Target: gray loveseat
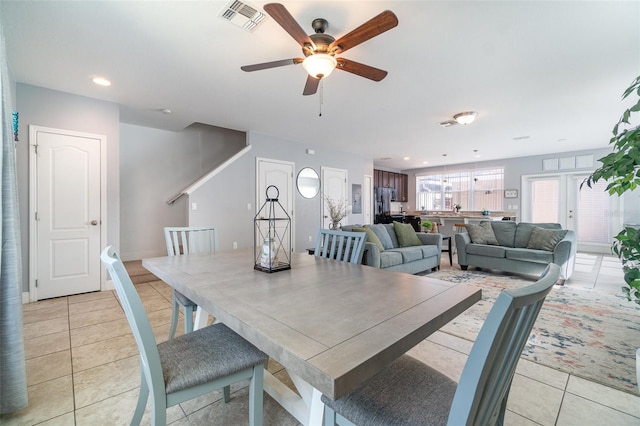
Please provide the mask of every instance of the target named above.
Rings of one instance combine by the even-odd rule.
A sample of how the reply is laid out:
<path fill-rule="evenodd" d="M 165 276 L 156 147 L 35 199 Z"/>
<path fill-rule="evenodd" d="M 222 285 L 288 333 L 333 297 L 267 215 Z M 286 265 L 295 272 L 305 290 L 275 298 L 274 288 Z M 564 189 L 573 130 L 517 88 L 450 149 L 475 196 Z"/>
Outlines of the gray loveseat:
<path fill-rule="evenodd" d="M 367 231 L 368 235 L 363 258 L 363 264 L 374 267 L 413 274 L 428 270 L 434 270 L 439 268 L 441 255 L 442 241 L 442 234 L 414 232 L 410 224 L 401 224 L 397 222 L 393 224 L 357 225 L 342 226 L 344 231 Z M 416 236 L 415 245 L 406 245 L 409 238 L 413 239 L 411 232 Z M 396 230 L 402 230 L 404 238 L 399 239 Z M 372 233 L 376 235 L 378 241 L 372 243 L 371 238 Z"/>
<path fill-rule="evenodd" d="M 484 221 L 477 225 L 466 225 L 468 232 L 455 234 L 458 262 L 462 269 L 466 270 L 468 266 L 500 270 L 515 273 L 533 275 L 540 274 L 550 262 L 560 266 L 561 270 L 560 278 L 562 282 L 570 277 L 574 271 L 576 250 L 576 234 L 570 230 L 562 230 L 560 224 L 554 223 L 518 223 L 507 221 Z M 494 241 L 488 241 L 484 238 L 492 239 L 489 230 L 493 231 Z"/>

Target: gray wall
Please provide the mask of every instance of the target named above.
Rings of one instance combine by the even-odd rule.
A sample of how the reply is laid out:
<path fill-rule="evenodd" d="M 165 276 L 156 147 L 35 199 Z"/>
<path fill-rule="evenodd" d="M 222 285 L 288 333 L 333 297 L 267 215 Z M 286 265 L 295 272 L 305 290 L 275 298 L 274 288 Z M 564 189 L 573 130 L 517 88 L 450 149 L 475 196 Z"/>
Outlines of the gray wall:
<path fill-rule="evenodd" d="M 252 149 L 246 154 L 189 196 L 189 201 L 198 203 L 198 211 L 190 211 L 189 223 L 193 226 L 215 224 L 219 229 L 219 246 L 221 250 L 233 249 L 233 242 L 238 242 L 238 247 L 253 247 L 253 221 L 255 213 L 256 161 L 256 157 L 295 162 L 295 178 L 300 170 L 305 167 L 310 167 L 316 170 L 320 176 L 321 166 L 348 170 L 348 190 L 350 195 L 352 184 L 364 184 L 364 174 L 373 175 L 373 164 L 372 160 L 319 147 L 280 139 L 257 133 L 250 133 L 249 139 Z M 315 245 L 317 233 L 321 226 L 321 194 L 312 199 L 305 199 L 295 190 L 293 226 L 295 236 L 294 249 L 300 252 Z M 363 223 L 363 214 L 349 215 L 349 224 Z M 315 155 L 306 154 L 307 148 L 315 150 Z M 252 210 L 247 210 L 247 204 L 251 204 Z M 313 237 L 310 243 L 308 236 Z"/>
<path fill-rule="evenodd" d="M 120 219 L 119 196 L 120 185 L 119 164 L 119 108 L 117 104 L 25 84 L 16 84 L 16 108 L 19 113 L 19 127 L 20 141 L 17 145 L 17 174 L 20 209 L 23 274 L 24 279 L 23 284 L 24 291 L 28 291 L 29 239 L 29 154 L 28 125 L 34 125 L 74 131 L 106 135 L 107 167 L 107 217 L 102 219 L 107 227 L 107 245 L 113 245 L 119 249 L 120 239 Z"/>
<path fill-rule="evenodd" d="M 590 171 L 594 169 L 600 164 L 597 160 L 612 152 L 610 148 L 602 148 L 579 151 L 575 151 L 490 161 L 483 161 L 454 165 L 447 165 L 447 172 L 477 167 L 482 168 L 496 166 L 504 166 L 504 181 L 505 189 L 518 189 L 518 199 L 508 199 L 508 204 L 518 204 L 517 216 L 519 217 L 522 204 L 520 197 L 522 192 L 521 183 L 522 176 L 526 175 L 578 171 Z M 592 169 L 577 169 L 553 171 L 544 171 L 542 165 L 544 159 L 567 157 L 593 154 L 595 164 Z M 623 223 L 640 223 L 640 191 L 623 194 Z M 442 172 L 443 166 L 408 170 L 403 171 L 409 175 L 409 205 L 415 207 L 416 192 L 415 185 L 416 175 L 432 172 Z"/>
<path fill-rule="evenodd" d="M 186 187 L 219 165 L 246 146 L 246 133 L 196 123 L 179 132 L 174 132 L 138 126 L 123 123 L 120 127 L 120 175 L 122 183 L 120 194 L 121 222 L 120 234 L 121 256 L 123 260 L 132 260 L 166 254 L 162 229 L 166 226 L 184 226 L 188 224 L 187 209 L 188 197 L 183 196 L 170 206 L 166 202 Z"/>

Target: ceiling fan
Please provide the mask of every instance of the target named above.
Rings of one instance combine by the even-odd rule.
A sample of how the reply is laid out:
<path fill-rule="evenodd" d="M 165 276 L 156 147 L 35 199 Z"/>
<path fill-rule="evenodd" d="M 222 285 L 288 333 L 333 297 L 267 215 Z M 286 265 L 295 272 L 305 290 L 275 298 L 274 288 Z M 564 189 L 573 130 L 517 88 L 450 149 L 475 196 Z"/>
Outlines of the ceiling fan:
<path fill-rule="evenodd" d="M 305 57 L 280 60 L 258 64 L 242 66 L 242 70 L 248 72 L 302 63 L 308 74 L 306 83 L 302 95 L 311 95 L 316 93 L 321 79 L 327 77 L 335 68 L 345 71 L 376 81 L 380 81 L 386 77 L 386 71 L 340 57 L 336 59 L 337 55 L 397 26 L 398 20 L 394 13 L 388 10 L 381 13 L 345 35 L 337 39 L 324 32 L 328 27 L 328 22 L 324 19 L 320 18 L 313 20 L 312 25 L 315 34 L 307 35 L 284 6 L 277 3 L 264 4 L 264 9 L 276 22 L 300 44 Z"/>

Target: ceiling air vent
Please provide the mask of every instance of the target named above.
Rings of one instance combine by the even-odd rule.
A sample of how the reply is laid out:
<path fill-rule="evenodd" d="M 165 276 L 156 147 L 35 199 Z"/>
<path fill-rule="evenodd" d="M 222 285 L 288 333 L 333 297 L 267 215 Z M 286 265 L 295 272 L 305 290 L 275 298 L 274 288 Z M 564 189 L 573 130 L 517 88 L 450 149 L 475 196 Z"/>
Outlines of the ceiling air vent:
<path fill-rule="evenodd" d="M 449 121 L 444 121 L 437 123 L 441 126 L 447 128 L 445 127 L 449 127 L 458 124 L 455 120 L 447 120 Z"/>
<path fill-rule="evenodd" d="M 266 17 L 264 13 L 260 12 L 254 8 L 240 1 L 233 0 L 224 8 L 219 16 L 223 19 L 228 21 L 239 27 L 240 27 L 250 32 L 252 32 L 263 22 Z"/>

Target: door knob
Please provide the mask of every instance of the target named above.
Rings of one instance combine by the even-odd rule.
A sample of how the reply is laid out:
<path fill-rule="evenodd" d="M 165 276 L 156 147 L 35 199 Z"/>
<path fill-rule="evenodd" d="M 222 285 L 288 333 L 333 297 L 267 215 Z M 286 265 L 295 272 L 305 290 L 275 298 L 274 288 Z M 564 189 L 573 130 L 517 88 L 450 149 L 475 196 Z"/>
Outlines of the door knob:
<path fill-rule="evenodd" d="M 96 220 L 92 220 L 91 223 L 91 225 L 95 226 L 98 225 L 98 221 Z"/>

